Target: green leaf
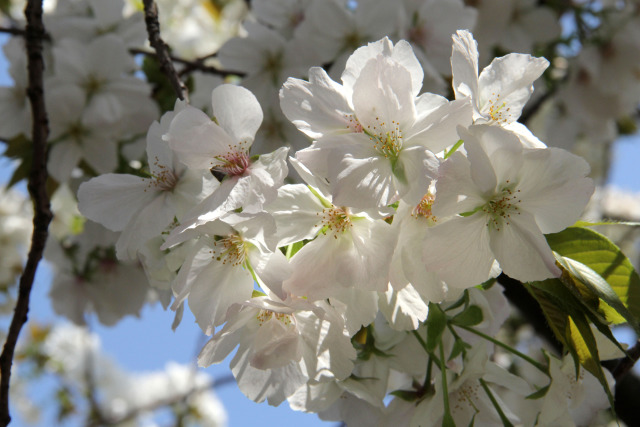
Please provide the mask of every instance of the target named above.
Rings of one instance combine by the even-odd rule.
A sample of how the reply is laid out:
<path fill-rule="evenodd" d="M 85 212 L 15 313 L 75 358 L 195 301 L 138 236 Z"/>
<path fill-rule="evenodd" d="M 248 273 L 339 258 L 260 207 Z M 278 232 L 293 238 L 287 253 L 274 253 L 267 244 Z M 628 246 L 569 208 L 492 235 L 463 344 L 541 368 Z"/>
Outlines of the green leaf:
<path fill-rule="evenodd" d="M 605 220 L 601 221 L 591 222 L 587 221 L 579 220 L 571 227 L 584 227 L 603 226 L 618 225 L 636 227 L 640 226 L 640 222 L 626 221 Z"/>
<path fill-rule="evenodd" d="M 525 399 L 536 400 L 541 398 L 545 396 L 550 388 L 550 384 L 546 386 L 541 388 L 534 392 L 526 396 Z"/>
<path fill-rule="evenodd" d="M 453 310 L 459 307 L 464 305 L 465 309 L 468 305 L 470 300 L 469 297 L 469 291 L 465 290 L 462 295 L 457 301 L 450 305 L 444 310 L 447 311 Z"/>
<path fill-rule="evenodd" d="M 569 327 L 567 330 L 568 338 L 575 348 L 580 363 L 584 368 L 595 376 L 601 384 L 607 395 L 612 408 L 614 405 L 614 399 L 603 371 L 599 357 L 596 341 L 592 331 L 587 320 L 584 316 L 571 316 L 569 319 Z M 578 372 L 576 372 L 576 379 L 578 376 Z"/>
<path fill-rule="evenodd" d="M 578 261 L 556 254 L 556 258 L 558 262 L 563 270 L 562 282 L 566 283 L 568 279 L 571 279 L 571 284 L 576 285 L 578 281 L 592 295 L 605 303 L 599 304 L 599 308 L 603 313 L 608 321 L 615 323 L 622 323 L 626 320 L 640 336 L 640 328 L 636 319 L 627 309 L 610 285 L 598 274 L 590 268 Z"/>
<path fill-rule="evenodd" d="M 470 345 L 464 342 L 463 340 L 456 338 L 453 345 L 451 353 L 448 359 L 448 361 L 452 360 L 464 351 L 465 349 L 470 348 Z"/>
<path fill-rule="evenodd" d="M 443 417 L 442 427 L 456 427 L 455 423 L 452 416 L 449 412 L 445 412 L 444 416 Z"/>
<path fill-rule="evenodd" d="M 483 318 L 482 310 L 477 305 L 471 305 L 464 311 L 460 313 L 455 316 L 450 320 L 452 324 L 463 326 L 473 326 L 478 324 L 482 322 Z"/>
<path fill-rule="evenodd" d="M 613 407 L 613 398 L 600 363 L 596 341 L 580 301 L 555 278 L 541 282 L 532 283 L 526 287 L 540 304 L 546 319 L 557 338 L 571 354 L 576 365 L 576 378 L 579 372 L 580 364 L 597 378 L 606 392 Z"/>
<path fill-rule="evenodd" d="M 548 243 L 553 250 L 563 256 L 582 263 L 599 275 L 608 283 L 624 305 L 637 321 L 640 317 L 640 277 L 628 259 L 615 244 L 601 234 L 589 229 L 580 227 L 570 227 L 560 233 L 550 234 L 546 236 Z"/>
<path fill-rule="evenodd" d="M 613 335 L 605 319 L 582 297 L 578 290 L 573 287 L 568 286 L 559 279 L 549 279 L 542 282 L 534 282 L 529 285 L 536 291 L 543 291 L 543 293 L 533 294 L 540 304 L 550 326 L 559 341 L 566 345 L 564 338 L 564 328 L 566 328 L 567 316 L 571 313 L 581 313 L 587 316 L 597 329 L 620 349 L 624 352 L 625 350 Z"/>
<path fill-rule="evenodd" d="M 408 402 L 412 402 L 418 400 L 421 396 L 419 392 L 414 390 L 397 390 L 390 393 L 390 394 Z"/>
<path fill-rule="evenodd" d="M 286 254 L 287 259 L 289 259 L 295 255 L 304 246 L 306 242 L 305 241 L 301 241 L 288 245 L 286 249 Z"/>
<path fill-rule="evenodd" d="M 440 341 L 447 324 L 446 316 L 439 305 L 431 302 L 430 301 L 428 314 L 426 322 L 427 333 L 425 349 L 428 353 L 433 353 L 435 349 Z"/>

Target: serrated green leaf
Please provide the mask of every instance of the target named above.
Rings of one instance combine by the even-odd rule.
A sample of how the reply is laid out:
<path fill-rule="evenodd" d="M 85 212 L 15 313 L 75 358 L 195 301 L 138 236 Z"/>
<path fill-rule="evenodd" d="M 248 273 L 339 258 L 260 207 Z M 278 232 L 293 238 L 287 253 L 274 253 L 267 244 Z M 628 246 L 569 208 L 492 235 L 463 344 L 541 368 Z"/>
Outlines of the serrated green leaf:
<path fill-rule="evenodd" d="M 426 322 L 427 333 L 426 342 L 426 351 L 432 354 L 440 341 L 447 324 L 446 316 L 439 305 L 431 302 L 430 301 L 428 314 Z"/>
<path fill-rule="evenodd" d="M 586 311 L 575 296 L 556 279 L 552 279 L 541 282 L 535 282 L 526 287 L 539 302 L 544 315 L 557 338 L 572 355 L 576 368 L 576 378 L 579 372 L 580 364 L 597 378 L 605 390 L 613 407 L 613 398 L 600 363 L 596 341 L 586 316 Z"/>
<path fill-rule="evenodd" d="M 640 319 L 640 277 L 629 260 L 614 243 L 601 234 L 589 229 L 580 227 L 570 227 L 560 233 L 550 234 L 546 236 L 548 243 L 553 250 L 563 256 L 570 258 L 587 266 L 600 276 L 608 283 L 624 305 L 635 319 Z"/>
<path fill-rule="evenodd" d="M 614 399 L 605 376 L 599 357 L 596 341 L 588 322 L 584 316 L 572 315 L 569 319 L 569 328 L 567 329 L 568 337 L 575 349 L 580 363 L 583 367 L 597 378 L 605 391 L 609 400 L 611 407 L 614 407 Z M 579 376 L 576 371 L 576 378 Z"/>
<path fill-rule="evenodd" d="M 562 287 L 562 284 L 556 279 L 549 279 L 542 282 L 535 282 L 527 285 L 527 288 L 532 295 L 538 302 L 549 325 L 557 339 L 566 347 L 564 331 L 568 320 L 567 314 L 558 308 L 552 301 L 552 296 L 545 292 L 543 285 L 548 285 Z"/>
<path fill-rule="evenodd" d="M 599 304 L 599 308 L 603 313 L 609 322 L 616 323 L 628 322 L 631 327 L 640 335 L 640 328 L 636 319 L 626 308 L 618 296 L 608 283 L 598 274 L 590 268 L 578 261 L 560 255 L 556 253 L 556 258 L 562 269 L 571 275 L 573 285 L 578 282 L 586 287 L 589 292 L 605 304 Z M 562 281 L 565 283 L 567 276 L 563 273 Z"/>
<path fill-rule="evenodd" d="M 479 306 L 474 305 L 470 305 L 467 309 L 450 319 L 451 323 L 456 325 L 467 326 L 473 326 L 478 324 L 483 321 L 483 316 L 482 311 Z"/>
<path fill-rule="evenodd" d="M 563 331 L 566 326 L 567 315 L 571 313 L 583 313 L 599 331 L 613 343 L 622 351 L 625 352 L 625 350 L 612 333 L 605 318 L 598 312 L 597 308 L 584 299 L 581 294 L 569 281 L 574 280 L 570 277 L 563 277 L 563 280 L 559 279 L 549 279 L 542 282 L 534 282 L 529 285 L 543 292 L 547 296 L 537 295 L 533 294 L 541 306 L 551 328 L 558 339 L 566 348 L 566 344 L 563 338 Z M 584 287 L 578 280 L 577 284 Z M 568 272 L 563 272 L 563 275 L 568 275 Z"/>

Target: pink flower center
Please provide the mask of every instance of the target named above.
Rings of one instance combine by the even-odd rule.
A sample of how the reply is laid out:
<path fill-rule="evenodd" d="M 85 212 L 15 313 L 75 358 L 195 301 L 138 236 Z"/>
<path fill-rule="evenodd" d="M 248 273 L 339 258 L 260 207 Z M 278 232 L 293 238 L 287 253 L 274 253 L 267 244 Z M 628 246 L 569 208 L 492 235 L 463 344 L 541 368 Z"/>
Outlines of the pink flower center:
<path fill-rule="evenodd" d="M 229 176 L 242 176 L 251 164 L 251 162 L 247 151 L 240 149 L 242 150 L 231 150 L 227 153 L 216 158 L 221 164 L 213 167 L 214 170 L 221 172 Z"/>
<path fill-rule="evenodd" d="M 435 196 L 428 192 L 422 199 L 418 205 L 412 210 L 411 216 L 418 218 L 422 217 L 434 222 L 437 222 L 437 218 L 432 214 L 432 206 L 435 200 Z"/>

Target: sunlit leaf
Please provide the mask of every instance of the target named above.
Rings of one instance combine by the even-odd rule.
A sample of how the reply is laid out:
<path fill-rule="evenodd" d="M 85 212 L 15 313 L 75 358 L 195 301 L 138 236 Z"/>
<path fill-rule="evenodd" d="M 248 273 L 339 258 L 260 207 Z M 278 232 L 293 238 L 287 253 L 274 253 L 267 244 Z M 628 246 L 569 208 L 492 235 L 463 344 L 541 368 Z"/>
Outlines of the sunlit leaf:
<path fill-rule="evenodd" d="M 482 310 L 477 305 L 471 305 L 464 311 L 458 314 L 451 319 L 451 323 L 456 325 L 469 326 L 473 326 L 478 324 L 482 322 L 483 318 Z"/>
<path fill-rule="evenodd" d="M 640 319 L 640 277 L 628 259 L 615 244 L 601 234 L 587 228 L 575 227 L 570 227 L 562 232 L 545 236 L 551 248 L 562 256 L 567 257 L 584 264 L 607 281 L 622 303 L 636 319 Z"/>

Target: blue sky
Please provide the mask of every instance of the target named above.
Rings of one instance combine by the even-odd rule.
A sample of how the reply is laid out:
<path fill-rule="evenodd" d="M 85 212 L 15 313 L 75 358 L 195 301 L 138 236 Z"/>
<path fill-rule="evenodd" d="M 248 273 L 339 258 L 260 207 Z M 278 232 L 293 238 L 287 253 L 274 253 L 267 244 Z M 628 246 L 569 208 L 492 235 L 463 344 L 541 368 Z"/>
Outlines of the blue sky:
<path fill-rule="evenodd" d="M 176 332 L 170 331 L 174 313 L 162 311 L 161 305 L 144 307 L 141 318 L 126 317 L 116 327 L 106 328 L 94 322 L 92 329 L 100 335 L 105 353 L 110 354 L 123 367 L 132 371 L 161 370 L 170 361 L 189 363 L 193 361 L 195 356 L 206 339 L 200 331 L 189 311 L 185 309 L 185 318 Z M 319 421 L 315 415 L 299 413 L 290 410 L 285 403 L 278 408 L 271 407 L 266 404 L 256 404 L 249 400 L 240 392 L 235 384 L 228 384 L 216 391 L 228 411 L 229 425 L 233 427 L 255 425 L 301 426 L 332 425 Z M 630 137 L 615 145 L 610 183 L 626 190 L 640 191 L 640 179 L 637 172 L 637 166 L 640 161 L 640 137 Z M 39 269 L 33 292 L 30 319 L 42 323 L 60 322 L 64 320 L 54 314 L 50 306 L 47 296 L 51 275 L 45 266 Z M 215 378 L 225 377 L 230 374 L 227 363 L 206 369 Z M 9 177 L 11 164 L 2 158 L 0 162 L 0 183 L 6 182 Z M 9 85 L 10 81 L 6 72 L 6 61 L 0 54 L 0 85 Z M 4 44 L 8 36 L 2 34 L 0 38 L 0 45 Z M 19 419 L 13 425 L 22 426 Z"/>

